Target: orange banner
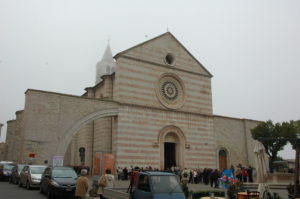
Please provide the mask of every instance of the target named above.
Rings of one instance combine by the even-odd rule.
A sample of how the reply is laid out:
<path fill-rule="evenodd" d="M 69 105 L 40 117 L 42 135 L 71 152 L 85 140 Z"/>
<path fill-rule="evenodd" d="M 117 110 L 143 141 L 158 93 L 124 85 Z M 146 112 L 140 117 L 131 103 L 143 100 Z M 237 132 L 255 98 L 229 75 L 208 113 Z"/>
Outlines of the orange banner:
<path fill-rule="evenodd" d="M 93 167 L 93 175 L 100 175 L 100 170 L 101 152 L 95 152 L 94 156 Z"/>
<path fill-rule="evenodd" d="M 106 169 L 110 169 L 111 170 L 111 174 L 115 174 L 115 155 L 111 153 L 105 153 L 104 156 L 103 172 L 103 174 L 104 174 L 106 170 Z"/>

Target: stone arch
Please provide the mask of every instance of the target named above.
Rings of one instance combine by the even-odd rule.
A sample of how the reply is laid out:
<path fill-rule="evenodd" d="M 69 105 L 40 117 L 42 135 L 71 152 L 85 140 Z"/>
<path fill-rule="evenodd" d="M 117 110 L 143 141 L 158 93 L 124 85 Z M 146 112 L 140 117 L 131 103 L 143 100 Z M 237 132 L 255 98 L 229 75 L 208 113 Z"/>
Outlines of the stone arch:
<path fill-rule="evenodd" d="M 184 151 L 186 147 L 186 138 L 184 134 L 179 127 L 173 126 L 175 125 L 171 125 L 165 127 L 160 130 L 157 139 L 157 141 L 159 145 L 160 151 L 160 169 L 164 169 L 165 165 L 165 156 L 164 158 L 165 153 L 164 149 L 166 141 L 167 142 L 171 142 L 175 143 L 176 151 L 176 161 L 177 165 L 176 166 L 183 168 L 185 164 L 184 163 Z"/>
<path fill-rule="evenodd" d="M 225 168 L 227 168 L 228 170 L 230 163 L 230 157 L 229 159 L 230 155 L 228 150 L 226 150 L 228 149 L 222 146 L 219 146 L 217 149 L 217 159 L 216 157 L 217 163 L 217 168 L 221 169 L 223 169 L 219 167 L 223 166 L 222 167 L 224 167 L 224 165 L 222 166 L 221 164 L 222 164 L 221 162 L 223 161 L 223 164 L 225 164 Z M 224 156 L 225 154 L 225 158 Z M 225 160 L 225 163 L 224 162 Z"/>
<path fill-rule="evenodd" d="M 74 122 L 74 124 L 68 129 L 65 132 L 57 144 L 55 155 L 64 156 L 64 155 L 67 150 L 68 146 L 70 143 L 72 139 L 73 135 L 74 135 L 83 127 L 90 122 L 97 119 L 105 117 L 110 117 L 117 116 L 119 111 L 118 110 L 117 108 L 113 108 L 111 109 L 105 109 L 100 111 L 94 112 Z"/>

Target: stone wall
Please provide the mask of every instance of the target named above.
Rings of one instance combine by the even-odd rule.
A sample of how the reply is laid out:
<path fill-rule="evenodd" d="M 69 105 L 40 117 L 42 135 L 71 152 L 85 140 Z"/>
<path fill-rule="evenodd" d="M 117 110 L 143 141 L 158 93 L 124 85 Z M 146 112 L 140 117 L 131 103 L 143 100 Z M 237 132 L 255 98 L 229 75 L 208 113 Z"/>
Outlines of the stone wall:
<path fill-rule="evenodd" d="M 17 120 L 9 120 L 11 121 L 7 121 L 7 130 L 6 137 L 7 151 L 6 149 L 7 154 L 6 156 L 7 160 L 11 161 L 15 161 L 14 158 L 15 154 L 16 140 L 16 126 Z"/>
<path fill-rule="evenodd" d="M 7 133 L 6 137 L 7 149 L 7 159 L 14 162 L 21 162 L 22 160 L 21 154 L 20 152 L 22 148 L 23 140 L 22 127 L 23 129 L 23 112 L 25 111 L 17 111 L 16 114 L 16 120 L 12 120 L 7 122 Z"/>
<path fill-rule="evenodd" d="M 113 121 L 111 117 L 105 117 L 107 118 L 102 118 L 94 121 L 94 142 L 93 144 L 94 148 L 94 152 L 98 152 L 103 151 L 111 152 L 112 150 L 112 129 Z"/>
<path fill-rule="evenodd" d="M 108 110 L 115 109 L 118 105 L 114 102 L 98 100 L 76 96 L 40 91 L 29 90 L 26 93 L 24 117 L 24 143 L 22 151 L 22 156 L 27 157 L 29 153 L 37 153 L 36 163 L 43 163 L 45 159 L 50 161 L 54 155 L 64 155 L 68 147 L 73 135 L 75 135 L 83 126 L 91 121 L 98 116 L 98 112 L 105 114 Z M 77 126 L 79 128 L 72 129 Z"/>
<path fill-rule="evenodd" d="M 107 99 L 112 100 L 113 98 L 113 87 L 114 75 L 107 75 L 103 77 L 102 78 L 102 82 L 100 83 L 94 88 L 95 98 L 100 99 Z"/>
<path fill-rule="evenodd" d="M 172 74 L 178 77 L 182 83 L 185 99 L 183 106 L 177 109 L 185 112 L 198 113 L 210 115 L 212 114 L 212 106 L 211 83 L 210 76 L 204 69 L 191 55 L 186 52 L 184 48 L 177 43 L 171 36 L 165 34 L 165 36 L 151 42 L 136 47 L 118 55 L 116 59 L 117 67 L 115 78 L 114 99 L 119 102 L 129 104 L 133 104 L 150 107 L 161 108 L 165 109 L 166 108 L 160 101 L 157 95 L 157 89 L 160 78 L 166 74 Z M 168 53 L 172 53 L 174 56 L 175 62 L 174 66 L 169 66 L 164 62 L 164 58 Z"/>
<path fill-rule="evenodd" d="M 250 129 L 255 127 L 259 122 L 259 121 L 250 120 L 234 118 L 219 116 L 214 116 L 214 129 L 216 136 L 216 141 L 217 145 L 216 150 L 217 154 L 216 158 L 218 161 L 218 151 L 223 148 L 227 153 L 227 163 L 228 167 L 231 165 L 237 166 L 239 163 L 245 166 L 249 165 L 254 166 L 254 155 L 253 151 L 254 145 L 254 141 L 251 137 Z"/>
<path fill-rule="evenodd" d="M 93 144 L 92 146 L 93 138 L 93 123 L 89 123 L 86 125 L 81 129 L 74 135 L 71 143 L 70 144 L 71 148 L 70 153 L 70 162 L 68 163 L 68 156 L 67 152 L 65 156 L 66 160 L 66 164 L 70 165 L 74 165 L 76 166 L 81 165 L 80 155 L 79 150 L 79 148 L 84 147 L 85 149 L 85 165 L 91 167 L 92 165 L 92 150 Z"/>
<path fill-rule="evenodd" d="M 91 122 L 86 125 L 81 129 L 74 135 L 72 140 L 65 155 L 65 159 L 64 164 L 67 165 L 81 165 L 79 154 L 79 148 L 82 147 L 86 148 L 85 155 L 85 165 L 90 167 L 92 170 L 93 162 L 93 156 L 94 152 L 107 152 L 112 153 L 113 140 L 112 138 L 114 137 L 116 125 L 116 119 L 113 117 L 106 117 L 104 118 L 98 119 Z"/>
<path fill-rule="evenodd" d="M 163 169 L 162 160 L 161 147 L 159 137 L 160 131 L 167 126 L 174 126 L 180 129 L 185 137 L 181 144 L 183 145 L 181 153 L 182 161 L 177 163 L 180 167 L 196 168 L 215 167 L 216 163 L 214 158 L 215 156 L 215 145 L 213 129 L 213 122 L 212 118 L 195 114 L 181 113 L 182 112 L 160 110 L 140 107 L 127 106 L 123 106 L 120 110 L 118 118 L 118 133 L 116 138 L 117 152 L 117 166 L 125 166 L 136 165 L 144 167 L 148 166 Z"/>
<path fill-rule="evenodd" d="M 7 156 L 6 158 L 7 154 L 7 144 L 5 143 L 0 143 L 0 161 L 3 160 L 3 161 L 7 160 Z"/>

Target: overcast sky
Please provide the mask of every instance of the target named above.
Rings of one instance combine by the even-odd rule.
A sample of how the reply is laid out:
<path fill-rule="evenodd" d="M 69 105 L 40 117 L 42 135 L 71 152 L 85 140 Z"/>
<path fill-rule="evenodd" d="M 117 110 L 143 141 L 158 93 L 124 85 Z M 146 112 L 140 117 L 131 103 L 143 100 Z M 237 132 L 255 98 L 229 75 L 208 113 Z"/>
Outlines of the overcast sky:
<path fill-rule="evenodd" d="M 0 141 L 4 141 L 5 137 L 7 120 L 15 119 L 15 112 L 24 108 L 25 91 L 29 88 L 78 95 L 83 94 L 85 87 L 93 86 L 95 81 L 95 65 L 101 59 L 109 38 L 113 54 L 117 53 L 163 33 L 169 30 L 214 76 L 212 80 L 214 114 L 240 118 L 245 118 L 264 121 L 269 119 L 278 122 L 300 119 L 300 0 L 294 0 L 188 0 L 125 0 L 25 0 L 0 0 L 0 122 L 4 124 Z M 287 149 L 281 154 L 288 158 L 294 158 L 293 151 Z"/>

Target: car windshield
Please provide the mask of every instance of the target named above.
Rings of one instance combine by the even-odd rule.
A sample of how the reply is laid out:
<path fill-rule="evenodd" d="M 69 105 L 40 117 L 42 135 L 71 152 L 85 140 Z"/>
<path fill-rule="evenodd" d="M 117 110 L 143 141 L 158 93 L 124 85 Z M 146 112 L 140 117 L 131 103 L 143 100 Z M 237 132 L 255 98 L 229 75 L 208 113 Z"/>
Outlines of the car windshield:
<path fill-rule="evenodd" d="M 11 170 L 13 167 L 13 165 L 7 164 L 5 165 L 4 166 L 4 170 Z"/>
<path fill-rule="evenodd" d="M 176 176 L 151 176 L 152 185 L 153 187 L 153 191 L 156 193 L 177 193 L 182 192 L 182 190 L 180 185 Z"/>
<path fill-rule="evenodd" d="M 19 172 L 23 169 L 25 165 L 20 165 L 22 164 L 18 165 L 18 172 Z"/>
<path fill-rule="evenodd" d="M 46 167 L 30 167 L 31 174 L 42 174 L 44 172 L 45 168 Z"/>
<path fill-rule="evenodd" d="M 56 178 L 77 178 L 77 174 L 76 173 L 73 169 L 60 168 L 58 169 L 53 169 L 53 177 Z"/>

